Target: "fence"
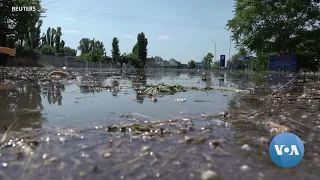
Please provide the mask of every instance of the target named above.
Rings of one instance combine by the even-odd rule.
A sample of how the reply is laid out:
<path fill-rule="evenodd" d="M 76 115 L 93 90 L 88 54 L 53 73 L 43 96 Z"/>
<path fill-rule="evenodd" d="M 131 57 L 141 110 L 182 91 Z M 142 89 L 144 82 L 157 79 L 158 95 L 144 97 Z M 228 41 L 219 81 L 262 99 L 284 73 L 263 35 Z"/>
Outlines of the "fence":
<path fill-rule="evenodd" d="M 45 66 L 64 67 L 84 68 L 116 68 L 117 66 L 117 64 L 113 63 L 104 63 L 98 62 L 84 61 L 80 61 L 67 59 L 63 59 L 63 57 L 54 56 L 50 55 L 43 55 L 43 54 L 40 56 L 39 63 Z M 123 67 L 128 68 L 133 68 L 133 67 L 129 65 L 126 65 Z"/>

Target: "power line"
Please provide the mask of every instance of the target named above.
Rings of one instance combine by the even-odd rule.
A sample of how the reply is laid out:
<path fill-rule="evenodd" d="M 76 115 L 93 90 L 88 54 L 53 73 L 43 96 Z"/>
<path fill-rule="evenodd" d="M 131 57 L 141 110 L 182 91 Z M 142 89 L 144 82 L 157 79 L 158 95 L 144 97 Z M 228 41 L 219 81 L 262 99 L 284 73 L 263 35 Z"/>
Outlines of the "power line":
<path fill-rule="evenodd" d="M 53 1 L 52 1 L 42 6 L 46 6 L 56 2 L 60 0 L 55 0 Z"/>
<path fill-rule="evenodd" d="M 150 18 L 140 17 L 121 15 L 117 14 L 103 13 L 88 12 L 87 10 L 69 9 L 57 8 L 51 8 L 47 10 L 49 10 L 63 12 L 76 13 L 74 14 L 84 15 L 88 17 L 91 16 L 91 17 L 107 19 L 115 19 L 125 21 L 151 23 L 168 24 L 174 26 L 182 26 L 198 28 L 207 28 L 211 29 L 216 28 L 225 27 L 225 25 L 217 25 L 201 24 L 197 24 L 186 22 L 173 21 L 165 20 L 154 19 Z"/>

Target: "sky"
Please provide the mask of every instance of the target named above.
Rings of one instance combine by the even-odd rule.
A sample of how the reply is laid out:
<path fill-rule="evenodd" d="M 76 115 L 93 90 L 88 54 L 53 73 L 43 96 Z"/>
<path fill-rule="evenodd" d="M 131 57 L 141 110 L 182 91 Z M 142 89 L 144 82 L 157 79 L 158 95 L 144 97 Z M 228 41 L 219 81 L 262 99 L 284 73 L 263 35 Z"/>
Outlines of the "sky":
<path fill-rule="evenodd" d="M 220 55 L 225 55 L 229 60 L 230 35 L 230 31 L 226 30 L 226 22 L 233 17 L 234 4 L 233 0 L 161 0 L 80 0 L 42 0 L 42 6 L 47 9 L 43 19 L 42 32 L 46 32 L 48 27 L 54 28 L 61 27 L 63 33 L 62 38 L 69 47 L 76 49 L 79 45 L 79 41 L 83 38 L 93 38 L 103 42 L 108 56 L 111 56 L 112 40 L 116 36 L 119 40 L 119 45 L 121 53 L 130 53 L 137 40 L 137 34 L 143 31 L 148 40 L 148 57 L 155 56 L 159 56 L 167 60 L 173 58 L 183 63 L 187 63 L 190 60 L 200 61 L 206 54 L 210 52 L 215 56 L 215 44 L 216 46 L 216 60 L 220 60 Z M 235 51 L 233 41 L 231 47 L 231 56 Z"/>

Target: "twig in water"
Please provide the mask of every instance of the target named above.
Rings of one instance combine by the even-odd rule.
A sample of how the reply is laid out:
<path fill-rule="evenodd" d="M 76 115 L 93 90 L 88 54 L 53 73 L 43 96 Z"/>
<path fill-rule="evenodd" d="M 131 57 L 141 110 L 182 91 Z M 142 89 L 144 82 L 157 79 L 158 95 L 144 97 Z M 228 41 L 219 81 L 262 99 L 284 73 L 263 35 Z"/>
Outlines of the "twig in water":
<path fill-rule="evenodd" d="M 10 125 L 5 132 L 1 139 L 0 144 L 1 144 L 5 141 L 7 136 L 9 132 L 12 128 L 13 126 L 17 121 L 16 119 L 14 122 L 10 124 Z"/>
<path fill-rule="evenodd" d="M 296 78 L 294 78 L 281 87 L 273 92 L 271 95 L 275 95 L 273 94 L 277 92 L 286 86 L 290 83 L 294 81 Z"/>

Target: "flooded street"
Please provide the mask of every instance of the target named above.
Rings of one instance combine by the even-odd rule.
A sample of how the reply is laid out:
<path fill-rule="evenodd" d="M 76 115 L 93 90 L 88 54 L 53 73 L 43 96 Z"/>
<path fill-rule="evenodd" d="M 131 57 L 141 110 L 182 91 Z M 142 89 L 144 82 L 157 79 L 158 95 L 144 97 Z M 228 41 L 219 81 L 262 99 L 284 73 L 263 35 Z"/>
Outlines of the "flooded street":
<path fill-rule="evenodd" d="M 138 73 L 115 70 L 100 70 L 68 69 L 63 73 L 48 74 L 54 70 L 30 68 L 10 68 L 0 70 L 0 127 L 1 133 L 0 166 L 0 179 L 107 179 L 195 179 L 306 179 L 320 179 L 320 172 L 316 170 L 320 167 L 320 84 L 318 78 L 309 76 L 258 74 L 251 75 L 239 72 L 206 73 L 196 70 L 146 70 Z M 300 164 L 290 169 L 283 169 L 274 164 L 269 155 L 269 143 L 274 136 L 286 130 L 296 134 L 305 142 L 305 154 Z"/>

